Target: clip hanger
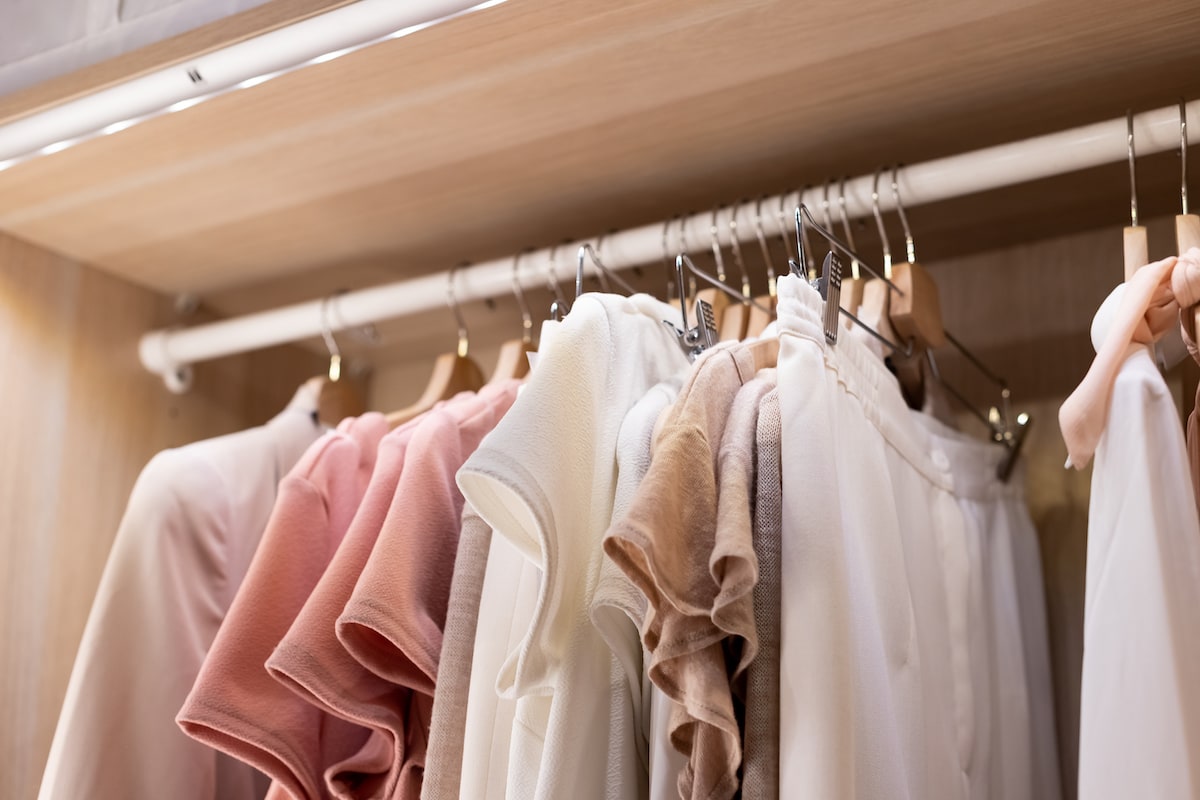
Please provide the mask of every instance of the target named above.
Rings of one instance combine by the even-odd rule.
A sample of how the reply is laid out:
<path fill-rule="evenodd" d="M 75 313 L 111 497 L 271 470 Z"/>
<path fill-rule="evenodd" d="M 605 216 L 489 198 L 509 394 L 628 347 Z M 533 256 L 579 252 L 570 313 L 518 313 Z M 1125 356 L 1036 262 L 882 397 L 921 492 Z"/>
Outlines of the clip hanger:
<path fill-rule="evenodd" d="M 697 299 L 696 304 L 697 326 L 689 327 L 688 321 L 686 293 L 681 291 L 679 297 L 682 328 L 677 327 L 667 319 L 662 322 L 676 335 L 681 348 L 690 361 L 694 361 L 699 354 L 715 345 L 718 341 L 715 317 L 712 306 L 703 299 Z M 686 263 L 691 270 L 697 271 L 686 253 L 680 253 L 676 258 L 676 274 L 680 287 L 684 286 L 684 267 Z"/>
<path fill-rule="evenodd" d="M 807 204 L 801 203 L 795 209 L 798 261 L 789 259 L 789 265 L 792 273 L 807 282 L 809 270 L 805 246 L 807 228 L 811 228 L 828 241 L 831 248 L 824 261 L 821 276 L 809 284 L 821 293 L 827 304 L 824 326 L 825 339 L 832 345 L 837 343 L 839 326 L 838 321 L 839 314 L 844 315 L 894 352 L 910 355 L 912 351 L 912 343 L 902 346 L 865 324 L 854 314 L 838 305 L 843 270 L 842 255 L 851 259 L 873 276 L 885 282 L 893 292 L 903 297 L 904 292 L 891 280 L 875 270 L 848 245 L 826 228 L 818 224 Z M 838 293 L 832 309 L 828 300 L 831 287 Z"/>

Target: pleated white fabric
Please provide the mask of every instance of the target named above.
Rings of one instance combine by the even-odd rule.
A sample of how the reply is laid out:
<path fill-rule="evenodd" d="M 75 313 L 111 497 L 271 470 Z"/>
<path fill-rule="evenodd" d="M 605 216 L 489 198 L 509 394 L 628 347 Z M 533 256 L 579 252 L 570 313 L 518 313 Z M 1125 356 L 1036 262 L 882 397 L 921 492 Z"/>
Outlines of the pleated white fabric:
<path fill-rule="evenodd" d="M 950 460 L 932 452 L 883 363 L 850 331 L 834 348 L 825 343 L 821 326 L 823 303 L 816 291 L 790 275 L 779 282 L 780 351 L 778 374 L 782 419 L 783 511 L 780 776 L 780 797 L 945 800 L 968 797 L 968 769 L 975 746 L 974 693 L 964 630 L 969 602 L 970 561 L 962 514 L 953 496 Z"/>

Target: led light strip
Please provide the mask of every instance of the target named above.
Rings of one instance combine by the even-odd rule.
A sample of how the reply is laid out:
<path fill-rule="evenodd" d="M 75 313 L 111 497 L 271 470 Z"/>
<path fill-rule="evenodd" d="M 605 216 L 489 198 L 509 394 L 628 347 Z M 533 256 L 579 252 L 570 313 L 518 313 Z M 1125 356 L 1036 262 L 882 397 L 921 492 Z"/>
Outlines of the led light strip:
<path fill-rule="evenodd" d="M 54 154 L 89 140 L 123 131 L 144 121 L 190 108 L 212 98 L 262 84 L 274 78 L 310 66 L 322 64 L 385 41 L 401 38 L 457 17 L 499 5 L 507 0 L 468 1 L 436 0 L 363 0 L 81 97 L 0 126 L 0 171 L 39 157 Z"/>

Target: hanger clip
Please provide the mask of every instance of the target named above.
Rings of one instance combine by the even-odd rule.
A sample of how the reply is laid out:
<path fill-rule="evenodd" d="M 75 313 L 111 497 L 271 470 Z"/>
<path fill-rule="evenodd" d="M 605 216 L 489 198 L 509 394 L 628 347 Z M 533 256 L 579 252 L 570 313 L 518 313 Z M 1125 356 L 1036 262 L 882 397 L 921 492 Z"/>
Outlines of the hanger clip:
<path fill-rule="evenodd" d="M 695 309 L 698 318 L 696 327 L 681 330 L 668 320 L 662 321 L 676 336 L 685 355 L 692 361 L 704 351 L 714 346 L 718 341 L 717 329 L 713 307 L 707 302 L 701 299 L 696 301 Z"/>
<path fill-rule="evenodd" d="M 823 263 L 821 276 L 813 282 L 813 286 L 821 295 L 825 302 L 824 321 L 824 334 L 827 342 L 832 345 L 837 343 L 839 325 L 840 295 L 844 265 L 840 257 L 831 250 L 826 256 Z"/>
<path fill-rule="evenodd" d="M 1032 419 L 1028 414 L 1022 413 L 1017 416 L 1016 425 L 997 436 L 997 440 L 1006 446 L 1007 452 L 997 467 L 997 476 L 1001 482 L 1007 482 L 1013 470 L 1032 423 Z"/>

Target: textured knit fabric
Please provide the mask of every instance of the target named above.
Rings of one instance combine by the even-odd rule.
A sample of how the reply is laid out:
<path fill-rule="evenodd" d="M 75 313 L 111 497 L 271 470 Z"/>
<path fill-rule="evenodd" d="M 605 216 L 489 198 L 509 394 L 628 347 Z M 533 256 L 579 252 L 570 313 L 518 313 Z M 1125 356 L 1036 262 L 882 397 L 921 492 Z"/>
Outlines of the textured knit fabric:
<path fill-rule="evenodd" d="M 536 368 L 512 409 L 459 473 L 459 486 L 480 515 L 544 575 L 535 618 L 502 680 L 519 700 L 508 772 L 510 791 L 530 798 L 606 798 L 612 781 L 628 781 L 634 793 L 639 772 L 638 735 L 629 681 L 612 650 L 589 620 L 590 603 L 599 578 L 602 559 L 600 541 L 612 518 L 618 432 L 627 411 L 653 386 L 686 366 L 686 359 L 664 322 L 678 313 L 648 296 L 587 295 L 580 297 L 548 345 L 542 347 Z"/>
<path fill-rule="evenodd" d="M 649 599 L 642 639 L 651 655 L 649 674 L 654 683 L 685 710 L 672 732 L 672 743 L 689 758 L 678 785 L 683 798 L 730 798 L 738 791 L 741 742 L 725 649 L 735 652 L 733 670 L 738 675 L 757 651 L 751 592 L 758 575 L 753 549 L 749 503 L 750 474 L 726 487 L 738 495 L 722 509 L 718 502 L 718 475 L 722 459 L 721 447 L 736 395 L 743 384 L 754 378 L 755 363 L 746 345 L 731 345 L 702 354 L 655 440 L 653 459 L 626 516 L 615 520 L 604 542 L 605 552 Z M 730 473 L 753 473 L 754 422 L 744 412 L 739 416 L 740 436 L 730 452 L 744 455 Z M 757 415 L 757 399 L 744 410 Z"/>
<path fill-rule="evenodd" d="M 375 547 L 337 623 L 337 636 L 349 652 L 366 668 L 401 691 L 374 699 L 370 704 L 406 718 L 404 746 L 394 785 L 389 781 L 387 797 L 414 800 L 420 796 L 432 705 L 464 500 L 455 482 L 455 473 L 514 402 L 519 381 L 511 380 L 489 386 L 478 395 L 487 405 L 469 416 L 455 417 L 454 408 L 470 409 L 462 405 L 427 415 L 414 432 L 406 454 L 404 469 Z"/>
<path fill-rule="evenodd" d="M 346 534 L 312 593 L 265 665 L 271 676 L 322 711 L 374 731 L 378 740 L 361 754 L 370 759 L 385 751 L 390 755 L 356 763 L 352 758 L 343 763 L 343 772 L 352 777 L 355 784 L 328 788 L 346 797 L 380 795 L 390 797 L 394 792 L 405 751 L 406 715 L 394 707 L 404 705 L 408 698 L 391 683 L 362 666 L 341 644 L 334 627 L 371 555 L 400 484 L 408 448 L 428 419 L 438 418 L 450 421 L 486 410 L 487 404 L 472 393 L 462 393 L 448 402 L 438 404 L 429 412 L 389 432 L 381 441 L 370 482 Z M 314 783 L 324 782 L 323 765 L 314 765 L 321 769 L 307 778 Z M 380 698 L 393 698 L 391 703 L 380 702 Z"/>
<path fill-rule="evenodd" d="M 106 798 L 170 797 L 185 800 L 249 800 L 263 795 L 267 781 L 250 767 L 188 738 L 173 723 L 252 559 L 275 500 L 278 482 L 321 432 L 315 421 L 316 393 L 306 385 L 283 412 L 264 426 L 158 453 L 143 470 L 133 490 L 102 577 L 70 679 L 39 795 L 42 800 L 89 797 Z"/>
<path fill-rule="evenodd" d="M 460 792 L 468 700 L 476 631 L 492 533 L 491 529 L 470 506 L 465 505 L 448 604 L 438 676 L 431 715 L 430 731 L 421 796 L 424 800 L 458 800 Z"/>
<path fill-rule="evenodd" d="M 757 655 L 747 668 L 746 707 L 742 787 L 742 796 L 748 800 L 774 800 L 779 797 L 779 733 L 780 717 L 779 670 L 780 648 L 780 574 L 782 511 L 782 483 L 780 454 L 781 424 L 778 390 L 773 388 L 760 401 L 757 420 L 755 461 L 756 477 L 753 527 L 754 547 L 759 567 L 759 578 L 753 590 L 754 615 L 759 647 Z M 749 391 L 762 379 L 775 386 L 775 371 L 764 371 L 742 391 Z"/>
<path fill-rule="evenodd" d="M 1200 798 L 1200 683 L 1195 680 L 1195 665 L 1200 662 L 1200 626 L 1196 622 L 1196 609 L 1200 607 L 1200 526 L 1190 480 L 1186 447 L 1171 395 L 1146 346 L 1134 345 L 1121 364 L 1113 387 L 1107 422 L 1098 445 L 1092 477 L 1087 552 L 1078 796 L 1083 800 L 1137 797 Z M 1093 340 L 1101 350 L 1109 332 L 1094 323 Z"/>
<path fill-rule="evenodd" d="M 355 754 L 365 742 L 364 728 L 331 718 L 270 677 L 264 664 L 293 622 L 330 561 L 359 506 L 373 470 L 378 444 L 388 429 L 383 415 L 373 413 L 343 421 L 339 428 L 316 442 L 280 484 L 279 496 L 251 566 L 177 720 L 188 735 L 261 769 L 297 800 L 329 797 L 327 788 L 312 778 L 327 768 L 338 774 L 341 762 Z"/>
<path fill-rule="evenodd" d="M 816 291 L 795 277 L 786 275 L 778 282 L 780 342 L 778 379 L 781 414 L 782 514 L 780 704 L 780 795 L 791 798 L 855 798 L 859 800 L 954 800 L 968 796 L 967 768 L 974 747 L 973 688 L 966 645 L 954 635 L 969 604 L 969 566 L 962 515 L 951 493 L 953 479 L 949 463 L 932 459 L 930 443 L 914 426 L 895 379 L 852 329 L 831 347 L 823 335 L 824 302 Z"/>

